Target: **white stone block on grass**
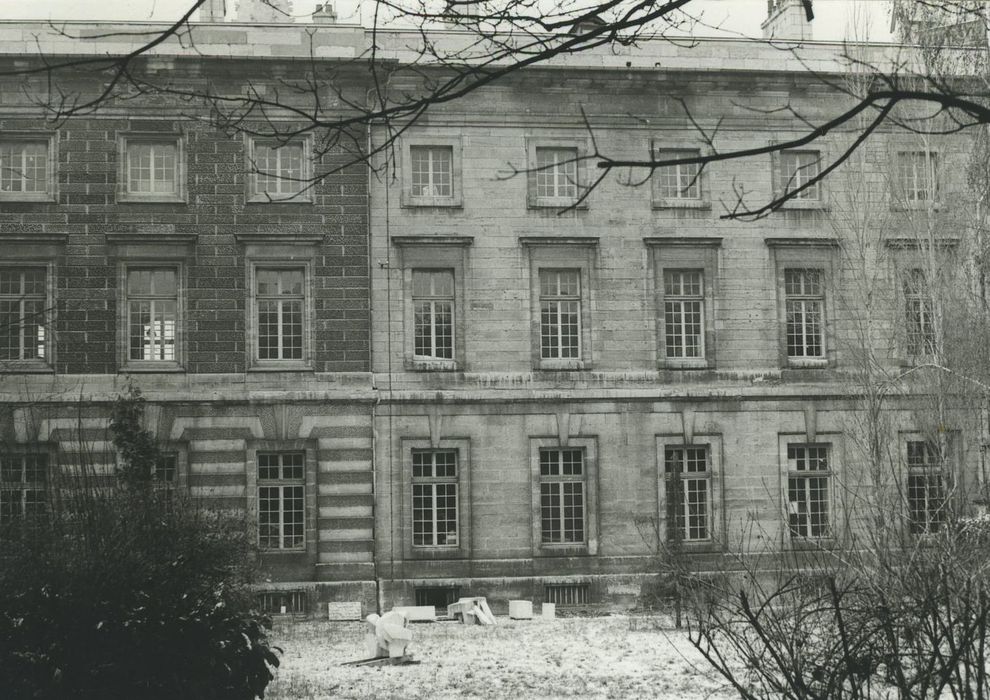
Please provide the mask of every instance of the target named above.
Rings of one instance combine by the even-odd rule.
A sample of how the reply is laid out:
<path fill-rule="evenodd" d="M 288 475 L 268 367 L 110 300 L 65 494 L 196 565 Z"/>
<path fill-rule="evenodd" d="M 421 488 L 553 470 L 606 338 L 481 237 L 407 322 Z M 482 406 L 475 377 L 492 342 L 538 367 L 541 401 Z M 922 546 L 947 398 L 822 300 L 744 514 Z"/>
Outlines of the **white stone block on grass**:
<path fill-rule="evenodd" d="M 542 615 L 543 619 L 547 620 L 551 620 L 555 619 L 555 603 L 542 603 Z"/>
<path fill-rule="evenodd" d="M 395 606 L 392 611 L 397 611 L 403 613 L 409 622 L 432 622 L 436 621 L 436 615 L 435 606 Z"/>
<path fill-rule="evenodd" d="M 531 601 L 523 600 L 509 600 L 509 615 L 510 619 L 519 620 L 528 620 L 533 619 L 533 606 Z"/>

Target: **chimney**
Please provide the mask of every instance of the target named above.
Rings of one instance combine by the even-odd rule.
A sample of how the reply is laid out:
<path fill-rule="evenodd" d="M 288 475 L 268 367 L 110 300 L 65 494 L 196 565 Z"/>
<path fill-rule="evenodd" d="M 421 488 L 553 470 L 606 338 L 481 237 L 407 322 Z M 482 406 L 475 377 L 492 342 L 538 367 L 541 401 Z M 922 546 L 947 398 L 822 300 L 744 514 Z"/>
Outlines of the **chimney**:
<path fill-rule="evenodd" d="M 335 24 L 337 20 L 337 16 L 332 1 L 326 1 L 316 5 L 316 9 L 312 15 L 312 22 L 318 24 Z"/>
<path fill-rule="evenodd" d="M 804 2 L 800 0 L 767 0 L 768 10 L 768 17 L 761 25 L 764 39 L 774 39 L 790 41 L 800 41 L 813 40 L 812 24 L 808 21 Z"/>
<path fill-rule="evenodd" d="M 226 0 L 206 0 L 201 6 L 199 10 L 199 16 L 198 21 L 203 22 L 222 22 L 225 20 L 226 8 Z"/>

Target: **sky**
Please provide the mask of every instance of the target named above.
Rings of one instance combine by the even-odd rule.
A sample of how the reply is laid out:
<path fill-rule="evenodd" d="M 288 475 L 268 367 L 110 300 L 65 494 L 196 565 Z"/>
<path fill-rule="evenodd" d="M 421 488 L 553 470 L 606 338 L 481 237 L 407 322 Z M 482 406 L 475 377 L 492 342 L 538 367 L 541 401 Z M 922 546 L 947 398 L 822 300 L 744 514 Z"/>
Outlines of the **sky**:
<path fill-rule="evenodd" d="M 53 19 L 166 21 L 178 19 L 190 6 L 192 0 L 0 0 L 0 19 Z M 877 41 L 890 41 L 888 0 L 814 0 L 815 19 L 813 23 L 814 38 L 825 40 L 838 40 L 854 37 L 850 29 L 855 26 L 855 38 L 867 38 Z M 693 0 L 689 6 L 692 13 L 701 16 L 707 27 L 698 29 L 697 35 L 729 35 L 760 36 L 760 24 L 766 15 L 767 0 Z M 359 0 L 336 0 L 340 21 L 359 22 Z M 294 7 L 301 20 L 309 15 L 317 4 L 316 0 L 295 0 Z M 227 0 L 228 5 L 237 0 Z"/>

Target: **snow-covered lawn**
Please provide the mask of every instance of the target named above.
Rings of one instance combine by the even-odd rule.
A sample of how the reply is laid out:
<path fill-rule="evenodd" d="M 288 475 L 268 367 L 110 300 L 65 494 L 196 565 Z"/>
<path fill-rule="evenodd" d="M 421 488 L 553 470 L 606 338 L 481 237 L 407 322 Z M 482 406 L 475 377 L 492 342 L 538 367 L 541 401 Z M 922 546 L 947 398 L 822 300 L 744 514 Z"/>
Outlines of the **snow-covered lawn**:
<path fill-rule="evenodd" d="M 563 618 L 551 621 L 513 621 L 500 616 L 495 627 L 466 626 L 450 622 L 413 625 L 414 639 L 410 650 L 420 665 L 385 667 L 341 667 L 341 662 L 363 658 L 364 623 L 296 622 L 278 621 L 272 635 L 273 643 L 284 648 L 281 667 L 265 698 L 272 700 L 331 698 L 393 698 L 402 700 L 460 698 L 510 698 L 514 700 L 533 698 L 663 698 L 667 700 L 720 700 L 736 697 L 687 641 L 684 632 L 663 628 L 655 618 L 615 616 L 592 618 Z"/>

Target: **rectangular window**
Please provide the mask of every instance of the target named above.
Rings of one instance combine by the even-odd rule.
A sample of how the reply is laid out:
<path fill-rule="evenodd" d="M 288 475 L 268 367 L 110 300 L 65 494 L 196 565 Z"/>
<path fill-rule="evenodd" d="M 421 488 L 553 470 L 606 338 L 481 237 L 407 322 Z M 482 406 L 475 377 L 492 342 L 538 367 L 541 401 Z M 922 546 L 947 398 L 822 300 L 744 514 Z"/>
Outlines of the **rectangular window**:
<path fill-rule="evenodd" d="M 541 540 L 543 544 L 580 544 L 585 542 L 585 484 L 584 449 L 561 449 L 541 448 L 539 452 L 541 523 Z"/>
<path fill-rule="evenodd" d="M 817 269 L 791 268 L 784 270 L 787 357 L 797 359 L 825 357 L 824 331 L 824 288 L 822 271 Z"/>
<path fill-rule="evenodd" d="M 908 355 L 915 357 L 933 356 L 935 352 L 936 341 L 933 320 L 933 306 L 931 297 L 928 293 L 928 286 L 926 276 L 923 270 L 913 269 L 905 274 L 903 283 L 904 291 L 906 322 L 906 348 Z"/>
<path fill-rule="evenodd" d="M 449 198 L 453 197 L 453 146 L 410 146 L 411 188 L 411 197 L 416 198 L 429 198 L 434 197 Z"/>
<path fill-rule="evenodd" d="M 255 140 L 252 144 L 253 161 L 250 165 L 252 177 L 252 197 L 259 200 L 292 198 L 310 185 L 310 171 L 305 142 L 274 143 Z"/>
<path fill-rule="evenodd" d="M 47 139 L 0 141 L 0 196 L 6 195 L 15 200 L 20 194 L 29 199 L 51 194 L 50 152 L 50 141 Z"/>
<path fill-rule="evenodd" d="M 278 590 L 276 591 L 265 591 L 258 594 L 259 608 L 266 614 L 302 614 L 308 611 L 308 597 L 305 590 Z"/>
<path fill-rule="evenodd" d="M 939 446 L 930 441 L 908 441 L 907 446 L 907 500 L 910 532 L 914 534 L 924 534 L 936 531 L 945 520 L 947 501 L 942 473 L 943 458 Z"/>
<path fill-rule="evenodd" d="M 451 450 L 414 450 L 412 454 L 413 478 L 413 545 L 419 547 L 441 547 L 458 545 L 458 483 L 457 451 Z"/>
<path fill-rule="evenodd" d="M 128 358 L 132 361 L 144 361 L 173 362 L 177 360 L 176 345 L 178 318 L 178 296 L 177 271 L 173 268 L 132 268 L 127 271 L 126 285 L 128 322 Z"/>
<path fill-rule="evenodd" d="M 258 478 L 258 509 L 259 547 L 269 550 L 294 550 L 304 548 L 305 540 L 305 456 L 304 452 L 276 453 L 258 452 L 257 456 Z"/>
<path fill-rule="evenodd" d="M 656 194 L 666 202 L 682 200 L 700 200 L 702 196 L 701 188 L 700 165 L 696 163 L 683 163 L 675 165 L 666 166 L 657 169 L 654 175 L 657 180 L 657 187 Z M 700 157 L 700 149 L 685 149 L 681 150 L 663 149 L 655 154 L 655 158 L 665 160 L 685 159 Z"/>
<path fill-rule="evenodd" d="M 797 190 L 805 185 L 820 174 L 821 154 L 817 151 L 791 150 L 785 150 L 777 153 L 774 189 L 777 196 Z M 821 183 L 817 182 L 794 195 L 793 199 L 797 201 L 816 201 L 821 200 Z"/>
<path fill-rule="evenodd" d="M 255 301 L 257 313 L 257 360 L 303 360 L 305 304 L 305 268 L 273 268 L 257 267 L 255 277 Z"/>
<path fill-rule="evenodd" d="M 454 272 L 450 270 L 413 270 L 412 275 L 413 282 L 414 340 L 414 360 L 452 360 L 454 356 Z"/>
<path fill-rule="evenodd" d="M 16 455 L 6 454 L 0 456 L 0 533 L 26 525 L 30 525 L 31 521 L 43 517 L 46 511 L 46 500 L 48 459 L 46 454 L 24 454 Z"/>
<path fill-rule="evenodd" d="M 47 356 L 48 342 L 47 323 L 48 313 L 46 269 L 42 267 L 0 268 L 0 362 L 6 361 L 45 360 Z"/>
<path fill-rule="evenodd" d="M 179 157 L 177 143 L 173 140 L 132 140 L 127 143 L 126 152 L 127 175 L 126 180 L 128 194 L 154 196 L 179 196 Z"/>
<path fill-rule="evenodd" d="M 898 152 L 897 161 L 897 179 L 901 194 L 908 203 L 931 203 L 937 201 L 939 197 L 939 162 L 937 153 L 929 151 Z"/>
<path fill-rule="evenodd" d="M 705 541 L 711 538 L 711 507 L 712 475 L 708 446 L 670 446 L 664 448 L 664 467 L 667 483 L 666 491 L 667 501 L 667 539 L 673 541 Z"/>
<path fill-rule="evenodd" d="M 152 476 L 155 482 L 163 486 L 174 486 L 177 482 L 177 465 L 178 459 L 176 453 L 163 453 L 158 458 L 155 463 Z"/>
<path fill-rule="evenodd" d="M 591 603 L 590 586 L 586 583 L 581 583 L 577 584 L 544 584 L 544 602 L 564 607 L 566 606 L 587 605 Z"/>
<path fill-rule="evenodd" d="M 703 274 L 701 270 L 664 270 L 664 343 L 666 358 L 671 359 L 695 359 L 704 357 L 704 295 Z"/>
<path fill-rule="evenodd" d="M 539 269 L 540 295 L 540 342 L 542 359 L 579 359 L 581 355 L 580 339 L 581 295 L 579 270 L 563 270 Z"/>
<path fill-rule="evenodd" d="M 577 165 L 578 153 L 578 148 L 550 147 L 535 147 L 535 183 L 537 200 L 549 200 L 572 201 L 578 198 L 578 169 Z"/>
<path fill-rule="evenodd" d="M 793 537 L 812 538 L 828 537 L 830 533 L 830 477 L 829 450 L 827 445 L 800 445 L 788 444 L 787 449 L 788 476 L 787 480 L 788 521 L 790 531 Z"/>

